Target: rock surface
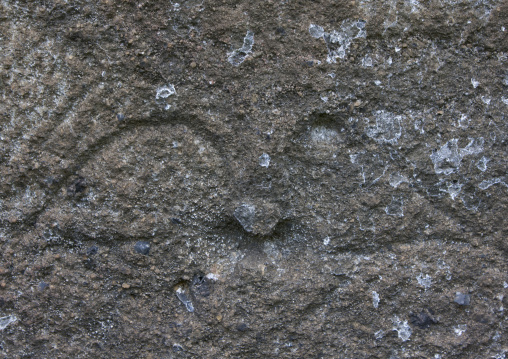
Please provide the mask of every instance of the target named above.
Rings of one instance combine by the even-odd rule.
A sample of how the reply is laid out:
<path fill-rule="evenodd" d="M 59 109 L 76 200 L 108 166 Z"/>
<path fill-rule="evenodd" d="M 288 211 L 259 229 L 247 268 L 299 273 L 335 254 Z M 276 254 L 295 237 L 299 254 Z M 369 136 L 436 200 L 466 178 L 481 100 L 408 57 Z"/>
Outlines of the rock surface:
<path fill-rule="evenodd" d="M 506 313 L 508 282 L 507 243 L 508 162 L 508 2 L 499 0 L 361 1 L 121 1 L 5 0 L 0 3 L 0 331 L 0 355 L 12 358 L 477 358 L 504 358 L 508 349 Z M 150 243 L 149 255 L 141 255 L 133 249 L 137 242 Z"/>

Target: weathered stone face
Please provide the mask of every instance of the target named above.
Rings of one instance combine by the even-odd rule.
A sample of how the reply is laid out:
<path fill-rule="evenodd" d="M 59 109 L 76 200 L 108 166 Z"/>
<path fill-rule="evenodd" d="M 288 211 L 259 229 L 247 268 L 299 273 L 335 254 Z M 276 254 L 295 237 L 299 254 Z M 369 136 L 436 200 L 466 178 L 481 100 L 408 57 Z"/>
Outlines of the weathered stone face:
<path fill-rule="evenodd" d="M 0 353 L 7 357 L 184 357 L 413 358 L 505 357 L 507 345 L 504 310 L 508 285 L 506 233 L 508 111 L 508 3 L 494 0 L 479 1 L 271 1 L 52 1 L 36 2 L 8 0 L 0 2 L 0 245 Z"/>

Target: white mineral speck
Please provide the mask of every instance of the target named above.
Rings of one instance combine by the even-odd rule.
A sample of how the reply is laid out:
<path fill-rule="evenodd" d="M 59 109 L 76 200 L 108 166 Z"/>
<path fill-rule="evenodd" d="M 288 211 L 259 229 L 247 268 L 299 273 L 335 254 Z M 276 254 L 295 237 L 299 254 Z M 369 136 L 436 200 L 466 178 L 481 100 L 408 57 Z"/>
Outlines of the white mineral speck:
<path fill-rule="evenodd" d="M 270 163 L 270 156 L 268 154 L 264 153 L 259 157 L 259 162 L 260 166 L 268 168 Z"/>
<path fill-rule="evenodd" d="M 484 156 L 478 161 L 477 166 L 477 167 L 480 171 L 485 172 L 487 169 L 487 164 L 489 161 L 489 159 Z"/>
<path fill-rule="evenodd" d="M 0 330 L 4 330 L 8 325 L 16 321 L 17 321 L 17 317 L 13 315 L 8 315 L 10 316 L 1 317 L 0 320 Z"/>
<path fill-rule="evenodd" d="M 432 283 L 432 279 L 431 278 L 428 274 L 424 276 L 422 275 L 424 274 L 420 274 L 417 278 L 417 280 L 420 286 L 424 287 L 425 291 L 426 290 L 431 287 Z"/>
<path fill-rule="evenodd" d="M 506 187 L 508 187 L 508 186 L 503 180 L 505 179 L 502 177 L 497 177 L 495 178 L 490 178 L 492 179 L 482 181 L 479 185 L 479 188 L 483 190 L 485 190 L 492 186 L 493 185 L 497 184 L 501 184 L 505 186 Z"/>
<path fill-rule="evenodd" d="M 310 24 L 309 29 L 309 34 L 316 39 L 323 38 L 326 44 L 329 53 L 327 59 L 327 63 L 336 63 L 337 58 L 344 59 L 350 47 L 353 40 L 357 38 L 366 38 L 365 22 L 361 20 L 356 21 L 348 20 L 344 20 L 341 25 L 339 30 L 333 30 L 330 32 L 325 32 L 322 26 Z"/>
<path fill-rule="evenodd" d="M 309 32 L 311 36 L 315 38 L 319 38 L 323 36 L 324 34 L 324 28 L 318 25 L 312 24 L 309 26 Z"/>
<path fill-rule="evenodd" d="M 379 294 L 375 291 L 372 292 L 372 296 L 373 304 L 374 308 L 378 308 L 379 303 L 380 301 Z"/>
<path fill-rule="evenodd" d="M 409 181 L 407 177 L 402 175 L 399 173 L 395 173 L 390 175 L 389 182 L 392 187 L 397 188 L 400 184 L 405 182 L 409 183 Z"/>
<path fill-rule="evenodd" d="M 211 280 L 216 281 L 220 278 L 219 277 L 217 274 L 212 273 L 208 273 L 206 276 L 206 278 Z"/>
<path fill-rule="evenodd" d="M 467 329 L 467 325 L 465 324 L 461 324 L 463 325 L 459 325 L 455 327 L 454 326 L 454 331 L 457 336 L 461 336 L 466 330 Z"/>
<path fill-rule="evenodd" d="M 371 67 L 373 66 L 373 62 L 372 58 L 368 55 L 366 55 L 362 60 L 362 66 L 365 67 Z"/>

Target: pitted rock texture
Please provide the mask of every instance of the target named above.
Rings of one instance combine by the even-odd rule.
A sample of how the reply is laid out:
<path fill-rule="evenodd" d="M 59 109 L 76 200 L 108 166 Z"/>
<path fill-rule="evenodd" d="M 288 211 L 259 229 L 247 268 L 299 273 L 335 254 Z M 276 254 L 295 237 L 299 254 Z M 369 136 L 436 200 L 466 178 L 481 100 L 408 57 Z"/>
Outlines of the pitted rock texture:
<path fill-rule="evenodd" d="M 507 220 L 508 2 L 499 0 L 371 1 L 123 1 L 5 0 L 0 2 L 0 285 L 0 355 L 15 358 L 230 358 L 504 358 L 508 350 L 505 307 L 508 293 Z"/>

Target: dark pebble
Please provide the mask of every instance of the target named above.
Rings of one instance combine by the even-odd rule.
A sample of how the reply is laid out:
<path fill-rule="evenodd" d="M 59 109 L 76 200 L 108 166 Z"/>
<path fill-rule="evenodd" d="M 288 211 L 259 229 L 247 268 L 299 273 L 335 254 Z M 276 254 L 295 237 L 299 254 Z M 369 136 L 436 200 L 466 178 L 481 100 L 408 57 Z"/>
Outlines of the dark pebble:
<path fill-rule="evenodd" d="M 194 294 L 194 295 L 198 295 L 203 297 L 207 297 L 211 294 L 210 287 L 209 283 L 206 277 L 202 275 L 195 275 L 192 281 L 192 290 Z"/>
<path fill-rule="evenodd" d="M 456 292 L 455 298 L 454 300 L 457 304 L 466 306 L 470 304 L 470 302 L 471 296 L 468 294 L 464 294 L 460 292 Z"/>
<path fill-rule="evenodd" d="M 137 253 L 144 255 L 148 255 L 150 250 L 150 243 L 144 241 L 140 241 L 135 244 L 134 249 Z"/>
<path fill-rule="evenodd" d="M 280 34 L 281 35 L 286 35 L 286 33 L 285 29 L 281 27 L 277 27 L 276 29 L 276 33 Z"/>
<path fill-rule="evenodd" d="M 98 253 L 99 248 L 97 248 L 99 247 L 95 245 L 90 247 L 89 247 L 86 252 L 87 256 L 92 256 Z"/>
<path fill-rule="evenodd" d="M 51 185 L 57 182 L 57 180 L 53 177 L 51 176 L 44 179 L 44 181 L 47 185 Z"/>
<path fill-rule="evenodd" d="M 411 313 L 409 317 L 410 317 L 410 323 L 414 325 L 419 327 L 423 329 L 428 328 L 430 325 L 438 323 L 437 322 L 434 318 L 431 311 L 422 311 L 419 313 Z"/>
<path fill-rule="evenodd" d="M 248 330 L 248 326 L 244 323 L 241 323 L 237 325 L 236 329 L 239 331 L 244 332 Z"/>
<path fill-rule="evenodd" d="M 78 177 L 78 178 L 74 180 L 68 188 L 67 191 L 68 195 L 75 195 L 81 193 L 87 188 L 86 181 L 83 177 Z"/>
<path fill-rule="evenodd" d="M 88 258 L 83 261 L 84 268 L 91 270 L 95 269 L 97 265 L 93 258 Z"/>

